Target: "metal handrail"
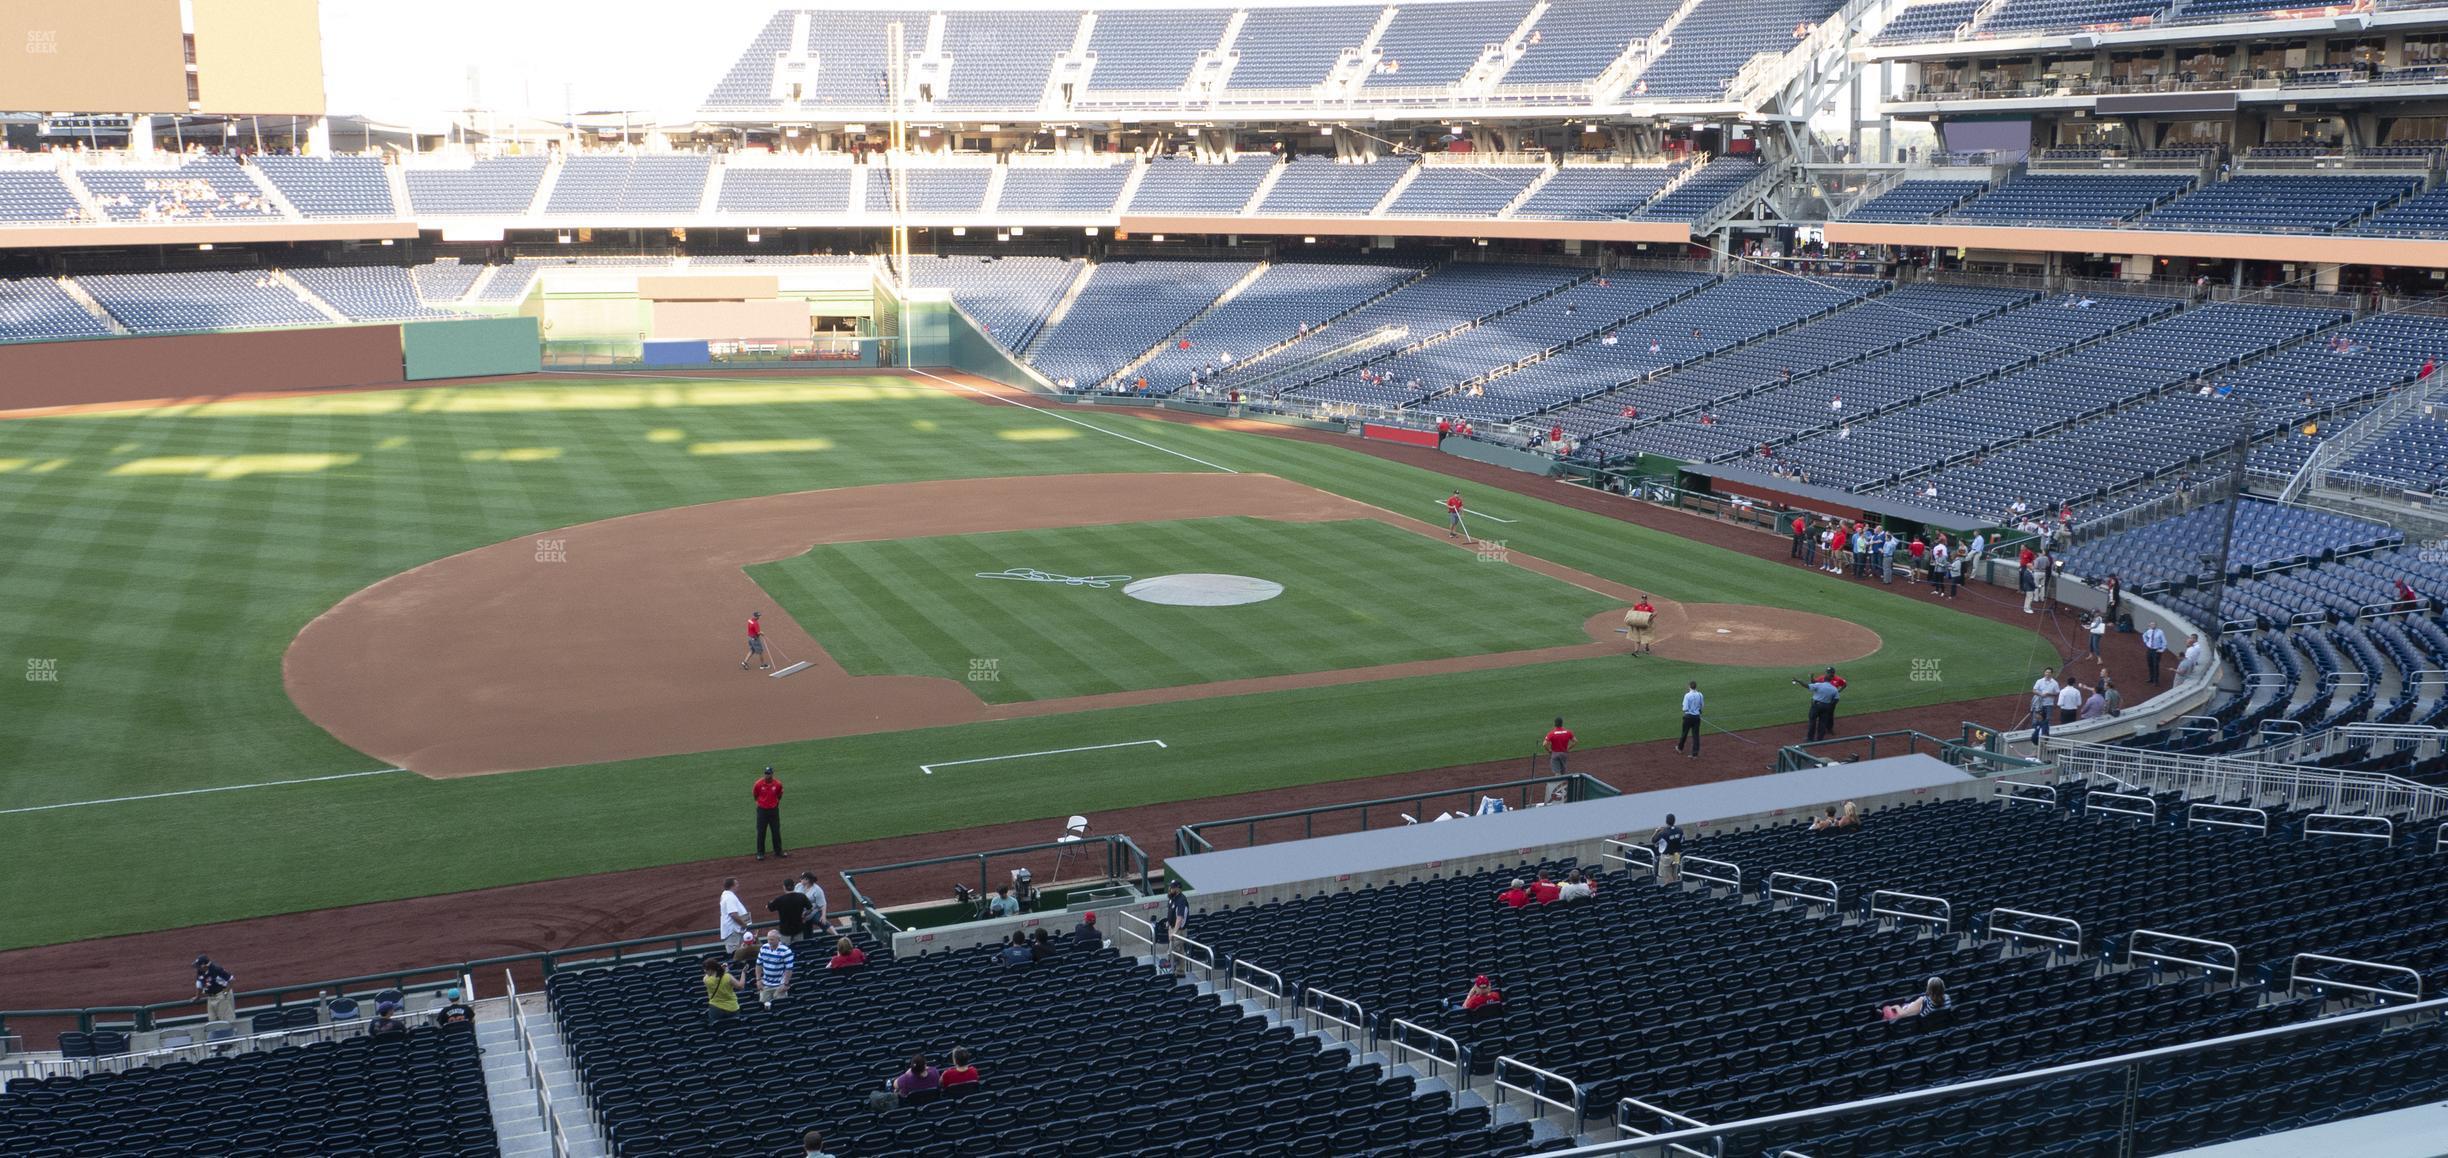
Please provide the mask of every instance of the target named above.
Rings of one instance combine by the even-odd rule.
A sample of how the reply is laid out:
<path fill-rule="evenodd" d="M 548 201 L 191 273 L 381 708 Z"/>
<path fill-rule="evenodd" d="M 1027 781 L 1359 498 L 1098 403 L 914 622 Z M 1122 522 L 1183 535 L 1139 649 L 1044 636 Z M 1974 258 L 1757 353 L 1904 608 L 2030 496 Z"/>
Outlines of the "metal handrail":
<path fill-rule="evenodd" d="M 1636 1137 L 1650 1137 L 1656 1131 L 1643 1130 L 1631 1124 L 1629 1111 L 1636 1109 L 1662 1120 L 1679 1124 L 1688 1128 L 1697 1127 L 1704 1128 L 1709 1124 L 1697 1119 L 1674 1112 L 1627 1095 L 1618 1101 L 1615 1116 L 1615 1125 L 1620 1134 Z M 1669 1146 L 1667 1150 L 1694 1158 L 1721 1158 L 1724 1150 L 1724 1140 L 1719 1138 L 1706 1150 L 1679 1145 Z"/>
<path fill-rule="evenodd" d="M 2020 940 L 2038 940 L 2069 948 L 2077 956 L 2081 955 L 2084 935 L 2080 923 L 2072 918 L 1999 907 L 1989 910 L 1986 919 L 1986 927 L 1993 936 L 2003 936 Z M 1995 919 L 2001 914 L 2072 927 L 2075 935 L 2070 939 L 2022 929 L 2000 928 Z"/>
<path fill-rule="evenodd" d="M 1832 912 L 1840 906 L 1840 888 L 1837 883 L 1830 879 L 1785 872 L 1770 872 L 1767 882 L 1767 894 L 1770 898 L 1785 897 L 1803 901 L 1807 904 L 1827 904 Z M 1828 890 L 1824 896 L 1789 888 L 1778 888 L 1779 879 L 1825 885 Z"/>
<path fill-rule="evenodd" d="M 1602 849 L 1618 848 L 1628 850 L 1621 854 L 1602 851 L 1601 860 L 1621 863 L 1627 871 L 1637 866 L 1655 876 L 1658 860 L 1655 851 L 1646 845 L 1612 839 L 1602 841 Z M 1634 853 L 1645 859 L 1637 863 L 1633 859 Z"/>
<path fill-rule="evenodd" d="M 2167 963 L 2188 965 L 2228 974 L 2231 981 L 2237 978 L 2241 963 L 2240 951 L 2230 943 L 2145 929 L 2136 929 L 2129 937 L 2127 943 L 2127 964 L 2131 965 L 2135 958 Z M 2147 952 L 2135 947 L 2143 937 L 2225 949 L 2233 963 L 2223 965 L 2214 961 L 2189 958 L 2163 953 Z"/>
<path fill-rule="evenodd" d="M 2005 804 L 2022 803 L 2038 804 L 2053 807 L 2058 804 L 2058 795 L 2056 787 L 2052 785 L 1999 778 L 1993 781 L 1992 798 Z"/>
<path fill-rule="evenodd" d="M 2155 824 L 2158 816 L 2157 801 L 2151 797 L 2097 790 L 2086 791 L 2083 810 L 2087 814 L 2093 811 L 2140 817 Z M 2140 808 L 2116 806 L 2120 804 L 2139 804 Z M 2107 804 L 2096 803 L 2104 799 L 2113 803 Z"/>
<path fill-rule="evenodd" d="M 1399 1063 L 1404 1061 L 1403 1054 L 1414 1054 L 1428 1062 L 1427 1076 L 1439 1078 L 1438 1067 L 1450 1065 L 1467 1079 L 1470 1053 L 1456 1039 L 1406 1019 L 1394 1018 L 1389 1021 L 1387 1034 L 1379 1042 Z M 1450 1057 L 1405 1040 L 1405 1031 L 1442 1043 L 1453 1051 Z"/>
<path fill-rule="evenodd" d="M 2332 836 L 2378 840 L 2385 846 L 2394 842 L 2394 821 L 2385 816 L 2355 815 L 2328 813 L 2315 813 L 2305 818 L 2302 834 L 2307 839 L 2316 836 Z M 2369 825 L 2375 823 L 2381 826 L 2381 832 L 2355 831 L 2352 825 Z M 2334 826 L 2314 828 L 2319 821 L 2332 821 Z"/>
<path fill-rule="evenodd" d="M 2408 967 L 2378 962 L 2308 953 L 2298 953 L 2291 959 L 2287 994 L 2294 996 L 2299 985 L 2308 981 L 2302 976 L 2305 961 L 2347 965 L 2392 974 L 2402 974 L 2412 978 L 2413 988 L 2409 991 L 2319 977 L 2309 978 L 2308 983 L 2324 987 L 2349 989 L 2381 996 L 2408 998 L 2420 1003 L 2423 978 L 2419 971 Z"/>
<path fill-rule="evenodd" d="M 1256 965 L 1245 959 L 1235 958 L 1231 965 L 1228 980 L 1228 987 L 1236 999 L 1240 998 L 1244 989 L 1263 994 L 1270 999 L 1266 1004 L 1270 1012 L 1278 1008 L 1286 994 L 1285 982 L 1280 974 Z M 1271 989 L 1254 978 L 1244 976 L 1244 972 L 1271 979 L 1275 985 Z"/>
<path fill-rule="evenodd" d="M 2233 827 L 2254 830 L 2267 835 L 2269 824 L 2267 811 L 2258 807 L 2201 802 L 2188 805 L 2186 821 L 2188 828 L 2194 825 Z M 2252 822 L 2237 820 L 2224 820 L 2205 814 L 2206 812 L 2248 814 L 2255 818 Z"/>
<path fill-rule="evenodd" d="M 1115 910 L 1111 915 L 1121 921 L 1126 922 L 1136 929 L 1125 929 L 1129 934 L 1142 940 L 1149 948 L 1151 955 L 1156 951 L 1157 943 L 1156 926 L 1154 922 L 1146 920 L 1123 910 Z"/>
<path fill-rule="evenodd" d="M 1729 886 L 1739 895 L 1742 885 L 1742 868 L 1730 862 L 1689 855 L 1684 855 L 1680 861 L 1683 877 Z M 1691 870 L 1693 865 L 1707 865 L 1731 871 L 1731 876 L 1715 876 Z"/>
<path fill-rule="evenodd" d="M 1812 1107 L 1641 1138 L 1607 1142 L 1556 1152 L 1561 1158 L 1580 1158 L 1654 1152 L 1661 1146 L 1702 1143 L 1740 1133 L 1765 1133 L 1872 1112 L 1885 1116 L 1928 1103 L 2048 1083 L 2088 1074 L 2127 1069 L 2257 1041 L 2290 1039 L 2303 1034 L 2332 1034 L 2341 1026 L 2375 1022 L 2385 1026 L 2407 1017 L 2448 1013 L 2448 997 L 2413 1004 L 2357 1011 L 2235 1034 L 2037 1069 Z"/>
<path fill-rule="evenodd" d="M 1321 989 L 1309 988 L 1302 993 L 1300 1008 L 1306 1030 L 1323 1033 L 1321 1022 L 1344 1027 L 1351 1034 L 1346 1040 L 1362 1052 L 1372 1048 L 1372 1036 L 1365 1011 L 1358 1003 Z M 1328 1013 L 1320 1006 L 1323 1002 L 1351 1010 L 1349 1020 Z"/>
<path fill-rule="evenodd" d="M 1569 1112 L 1572 1131 L 1577 1133 L 1583 1120 L 1586 1094 L 1579 1084 L 1559 1074 L 1529 1064 L 1508 1056 L 1498 1056 L 1493 1071 L 1492 1082 L 1497 1092 L 1497 1104 L 1503 1104 L 1506 1092 L 1518 1093 L 1542 1105 L 1551 1106 Z M 1527 1085 L 1506 1081 L 1508 1067 L 1560 1084 L 1573 1092 L 1569 1102 L 1541 1093 Z"/>
<path fill-rule="evenodd" d="M 2437 831 L 2435 838 L 2435 843 L 2433 855 L 2439 855 L 2443 852 L 2448 852 L 2448 823 L 2443 823 Z"/>
<path fill-rule="evenodd" d="M 1206 956 L 1203 962 L 1194 957 L 1188 957 L 1192 965 L 1201 967 L 1206 971 L 1208 980 L 1212 981 L 1213 975 L 1219 968 L 1219 959 L 1214 949 L 1190 938 L 1185 934 L 1175 934 L 1170 941 L 1173 956 L 1186 956 L 1182 950 L 1195 949 Z"/>
<path fill-rule="evenodd" d="M 1876 890 L 1871 894 L 1869 912 L 1874 915 L 1936 924 L 1941 934 L 1952 933 L 1952 907 L 1950 902 L 1942 898 L 1893 890 Z M 1942 908 L 1939 914 L 1933 915 L 1889 907 L 1880 907 L 1881 897 L 1897 898 L 1934 903 Z"/>

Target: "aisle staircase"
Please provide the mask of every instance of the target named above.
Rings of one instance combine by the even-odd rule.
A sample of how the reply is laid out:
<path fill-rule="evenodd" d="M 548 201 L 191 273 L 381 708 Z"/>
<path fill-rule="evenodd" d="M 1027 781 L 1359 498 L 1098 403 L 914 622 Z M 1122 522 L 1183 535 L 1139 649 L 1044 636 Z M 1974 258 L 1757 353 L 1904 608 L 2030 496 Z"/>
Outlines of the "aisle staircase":
<path fill-rule="evenodd" d="M 602 1158 L 609 1154 L 562 1042 L 558 1025 L 541 993 L 482 1002 L 476 1027 L 493 1117 L 503 1158 L 544 1155 L 554 1158 Z"/>

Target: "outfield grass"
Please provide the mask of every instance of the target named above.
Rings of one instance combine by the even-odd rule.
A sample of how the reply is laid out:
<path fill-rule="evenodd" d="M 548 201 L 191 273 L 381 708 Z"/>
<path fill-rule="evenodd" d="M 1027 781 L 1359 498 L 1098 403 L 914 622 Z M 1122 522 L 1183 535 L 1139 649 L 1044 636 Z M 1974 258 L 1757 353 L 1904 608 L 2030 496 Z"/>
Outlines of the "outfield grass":
<path fill-rule="evenodd" d="M 821 545 L 801 556 L 749 568 L 750 573 L 845 669 L 857 675 L 924 675 L 966 680 L 979 697 L 995 704 L 1587 643 L 1582 622 L 1615 604 L 1595 593 L 1516 567 L 1487 564 L 1476 554 L 1370 519 L 1300 524 L 1253 518 L 1214 518 Z M 1106 587 L 982 579 L 1015 566 L 1069 576 L 1151 576 L 1186 572 L 1247 574 L 1284 584 L 1284 594 L 1263 602 L 1227 607 L 1166 606 L 1129 598 L 1118 580 Z"/>
<path fill-rule="evenodd" d="M 1526 755 L 1547 717 L 1563 712 L 1593 746 L 1672 736 L 1674 693 L 1691 677 L 1710 690 L 1712 722 L 1730 728 L 1799 721 L 1803 708 L 1784 671 L 1600 660 L 809 742 L 751 750 L 439 782 L 404 774 L 30 812 L 9 810 L 379 768 L 300 717 L 280 689 L 280 654 L 307 620 L 373 581 L 454 552 L 574 523 L 689 503 L 854 484 L 1019 474 L 1200 469 L 1160 447 L 1243 472 L 1267 472 L 1389 509 L 1429 514 L 1456 480 L 1340 448 L 1095 412 L 1034 413 L 882 380 L 715 383 L 637 379 L 549 386 L 433 388 L 0 422 L 0 523 L 9 533 L 0 579 L 0 664 L 57 673 L 57 681 L 0 680 L 0 948 L 731 855 L 749 847 L 735 801 L 755 767 L 777 762 L 824 803 L 793 814 L 793 841 L 828 844 Z M 2034 637 L 1909 595 L 1838 583 L 1585 512 L 1464 486 L 1475 510 L 1519 520 L 1501 529 L 1513 548 L 1679 600 L 1796 606 L 1871 626 L 1886 646 L 1849 664 L 1848 714 L 2007 693 L 2025 684 L 2045 653 Z M 1159 759 L 1139 749 L 918 773 L 919 763 L 1142 738 L 1169 742 Z M 110 876 L 180 867 L 194 875 L 178 887 L 103 887 Z"/>

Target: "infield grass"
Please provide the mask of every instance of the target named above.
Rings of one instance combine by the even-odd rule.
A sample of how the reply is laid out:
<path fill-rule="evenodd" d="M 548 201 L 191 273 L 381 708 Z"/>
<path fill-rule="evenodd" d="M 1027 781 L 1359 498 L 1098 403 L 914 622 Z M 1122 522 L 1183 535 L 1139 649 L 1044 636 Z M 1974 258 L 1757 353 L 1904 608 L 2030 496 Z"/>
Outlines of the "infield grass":
<path fill-rule="evenodd" d="M 577 523 L 682 504 L 848 485 L 955 477 L 1200 470 L 1166 448 L 1429 519 L 1456 479 L 1336 447 L 1067 408 L 1062 417 L 962 398 L 891 378 L 718 382 L 634 378 L 369 392 L 0 421 L 0 926 L 3 948 L 734 855 L 750 849 L 737 801 L 757 766 L 776 763 L 824 805 L 794 812 L 793 843 L 843 842 L 1525 756 L 1550 716 L 1564 713 L 1589 746 L 1673 736 L 1675 692 L 1694 677 L 1709 691 L 1712 723 L 1734 729 L 1802 720 L 1789 672 L 1650 660 L 1594 660 L 1158 705 L 451 781 L 402 774 L 69 808 L 81 801 L 249 784 L 378 768 L 301 717 L 281 689 L 281 653 L 308 620 L 373 581 L 452 553 Z M 2035 636 L 1896 591 L 1844 584 L 1567 507 L 1463 485 L 1474 510 L 1498 517 L 1510 548 L 1684 601 L 1806 608 L 1871 626 L 1885 646 L 1848 665 L 1847 714 L 2012 693 L 2055 657 Z M 1150 738 L 1170 746 L 961 767 L 922 777 L 921 763 Z M 111 875 L 193 869 L 180 887 L 99 887 Z M 1507 568 L 1469 563 L 1490 582 Z"/>
<path fill-rule="evenodd" d="M 802 556 L 748 568 L 751 575 L 852 675 L 918 675 L 960 679 L 988 703 L 1054 698 L 1587 643 L 1583 621 L 1615 604 L 1595 593 L 1373 520 L 1303 523 L 1232 517 L 820 545 Z M 1266 601 L 1228 607 L 1185 607 L 1142 602 L 1125 594 L 1123 578 L 1197 572 L 1251 575 L 1283 584 L 1284 594 Z M 1018 566 L 1054 575 L 1116 577 L 1105 587 L 981 578 Z"/>

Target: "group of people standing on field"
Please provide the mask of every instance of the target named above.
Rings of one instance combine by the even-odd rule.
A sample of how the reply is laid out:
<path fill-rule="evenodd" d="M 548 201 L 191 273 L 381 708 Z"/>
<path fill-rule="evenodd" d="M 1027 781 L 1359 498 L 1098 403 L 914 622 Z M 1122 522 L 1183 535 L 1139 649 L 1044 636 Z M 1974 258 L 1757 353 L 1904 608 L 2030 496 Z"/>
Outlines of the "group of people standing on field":
<path fill-rule="evenodd" d="M 1989 547 L 1985 532 L 1962 537 L 1941 533 L 1908 536 L 1860 521 L 1826 516 L 1815 521 L 1808 515 L 1797 513 L 1790 522 L 1791 556 L 1825 573 L 1877 580 L 1892 585 L 1900 568 L 1909 583 L 1917 573 L 1929 583 L 1932 595 L 1944 598 L 1958 598 L 1962 584 L 1974 576 Z"/>

